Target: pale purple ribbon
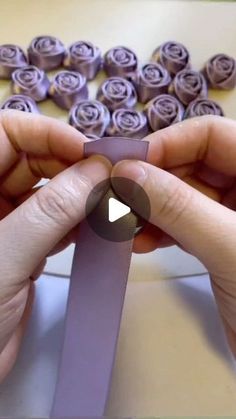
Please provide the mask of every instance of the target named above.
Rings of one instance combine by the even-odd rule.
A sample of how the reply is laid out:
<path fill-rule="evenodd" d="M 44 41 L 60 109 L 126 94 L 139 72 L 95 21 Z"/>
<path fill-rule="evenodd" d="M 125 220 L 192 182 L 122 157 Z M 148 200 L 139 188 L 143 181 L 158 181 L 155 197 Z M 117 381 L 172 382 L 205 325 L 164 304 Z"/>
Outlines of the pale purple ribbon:
<path fill-rule="evenodd" d="M 24 95 L 12 95 L 1 104 L 0 109 L 11 109 L 18 110 L 31 113 L 40 113 L 36 103 L 31 97 Z"/>
<path fill-rule="evenodd" d="M 0 45 L 0 78 L 3 79 L 9 79 L 11 78 L 11 74 L 17 69 L 27 65 L 27 58 L 24 52 L 19 46 L 12 44 L 3 44 L 5 45 Z"/>
<path fill-rule="evenodd" d="M 110 111 L 113 111 L 119 108 L 134 108 L 137 102 L 137 95 L 133 84 L 124 78 L 120 77 L 110 77 L 103 82 L 98 89 L 97 94 L 97 99 L 107 106 Z"/>
<path fill-rule="evenodd" d="M 177 98 L 171 95 L 167 94 L 163 94 L 158 96 L 146 104 L 144 111 L 146 113 L 150 127 L 154 131 L 167 127 L 176 123 L 182 121 L 184 114 L 184 107 Z"/>
<path fill-rule="evenodd" d="M 104 60 L 103 66 L 104 70 L 107 74 L 110 77 L 114 76 L 118 76 L 128 78 L 133 76 L 136 72 L 138 64 L 138 59 L 135 53 L 129 48 L 123 46 L 119 46 L 112 48 L 105 53 Z"/>
<path fill-rule="evenodd" d="M 208 99 L 196 99 L 189 104 L 185 112 L 184 118 L 189 118 L 198 116 L 209 115 L 213 115 L 224 116 L 223 110 L 222 109 L 219 104 L 212 100 Z"/>
<path fill-rule="evenodd" d="M 23 94 L 29 96 L 37 102 L 46 99 L 48 90 L 50 83 L 45 72 L 42 70 L 34 66 L 30 65 L 15 70 L 12 74 L 12 90 L 14 94 Z"/>
<path fill-rule="evenodd" d="M 75 128 L 87 136 L 95 135 L 97 137 L 103 137 L 106 129 L 109 124 L 110 120 L 110 113 L 108 109 L 105 105 L 100 102 L 96 100 L 82 100 L 75 104 L 71 109 L 69 115 L 69 123 Z"/>
<path fill-rule="evenodd" d="M 203 68 L 203 72 L 208 82 L 210 87 L 216 89 L 228 90 L 233 89 L 236 85 L 236 59 L 225 54 L 217 54 L 212 57 L 208 60 L 204 69 Z"/>
<path fill-rule="evenodd" d="M 57 38 L 53 36 L 38 36 L 33 39 L 30 44 L 28 48 L 28 55 L 30 63 L 46 71 L 52 70 L 58 67 L 62 64 L 65 54 L 65 47 L 61 41 Z"/>
<path fill-rule="evenodd" d="M 86 79 L 83 75 L 78 72 L 74 71 L 69 71 L 65 70 L 57 73 L 54 77 L 51 83 L 49 90 L 49 94 L 53 101 L 61 108 L 69 110 L 77 101 L 88 98 L 88 88 L 86 83 Z"/>
<path fill-rule="evenodd" d="M 140 139 L 144 138 L 148 134 L 149 128 L 148 130 L 147 118 L 143 112 L 131 109 L 116 109 L 112 114 L 110 123 L 106 130 L 106 134 L 112 137 L 114 136 L 131 138 Z"/>
<path fill-rule="evenodd" d="M 145 103 L 158 95 L 168 92 L 168 87 L 171 82 L 171 78 L 169 73 L 167 69 L 158 63 L 148 63 L 143 66 L 138 72 L 136 76 L 134 77 L 132 81 L 136 89 L 138 96 L 138 98 L 141 103 Z"/>
<path fill-rule="evenodd" d="M 78 41 L 69 46 L 69 47 L 63 63 L 63 64 L 67 69 L 78 71 L 85 76 L 87 80 L 93 80 L 102 66 L 102 61 L 101 52 L 99 48 L 95 46 L 90 42 L 84 41 Z"/>
<path fill-rule="evenodd" d="M 208 92 L 206 80 L 202 73 L 192 70 L 185 69 L 177 73 L 172 83 L 169 88 L 169 93 L 175 94 L 182 104 L 186 106 L 192 101 L 199 98 L 207 98 Z"/>
<path fill-rule="evenodd" d="M 167 41 L 155 49 L 152 55 L 152 60 L 156 62 L 160 62 L 169 72 L 173 76 L 177 74 L 180 71 L 186 68 L 190 68 L 190 57 L 189 53 L 187 49 L 183 44 L 173 41 Z"/>
<path fill-rule="evenodd" d="M 132 250 L 132 240 L 123 242 L 107 241 L 96 234 L 85 220 L 80 226 L 79 235 L 74 256 L 68 300 L 64 339 L 53 406 L 50 418 L 54 419 L 88 417 L 100 417 L 104 416 L 114 361 L 124 299 Z M 148 149 L 148 143 L 144 141 L 138 141 L 121 138 L 106 138 L 93 142 L 85 143 L 85 155 L 101 154 L 109 158 L 113 164 L 122 159 L 134 159 L 145 160 Z M 129 227 L 135 234 L 136 222 L 136 217 L 131 217 Z"/>

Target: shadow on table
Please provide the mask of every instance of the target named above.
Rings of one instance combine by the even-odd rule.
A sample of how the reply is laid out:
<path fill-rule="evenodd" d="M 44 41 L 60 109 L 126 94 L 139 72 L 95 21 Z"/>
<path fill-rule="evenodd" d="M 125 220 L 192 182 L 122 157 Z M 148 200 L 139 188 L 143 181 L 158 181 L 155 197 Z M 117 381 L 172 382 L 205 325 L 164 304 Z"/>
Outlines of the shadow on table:
<path fill-rule="evenodd" d="M 194 316 L 195 320 L 197 320 L 208 344 L 211 346 L 212 350 L 225 360 L 232 371 L 232 366 L 233 356 L 230 351 L 226 338 L 220 316 L 213 296 L 203 290 L 198 289 L 188 284 L 173 280 L 173 286 L 175 292 L 182 304 L 186 306 L 190 314 Z"/>

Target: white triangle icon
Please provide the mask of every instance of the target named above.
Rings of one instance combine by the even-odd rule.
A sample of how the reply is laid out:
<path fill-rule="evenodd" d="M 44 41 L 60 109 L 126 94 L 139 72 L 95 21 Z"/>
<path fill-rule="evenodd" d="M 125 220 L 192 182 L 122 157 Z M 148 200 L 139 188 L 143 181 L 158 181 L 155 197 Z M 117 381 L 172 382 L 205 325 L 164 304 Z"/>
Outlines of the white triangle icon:
<path fill-rule="evenodd" d="M 129 207 L 121 202 L 114 198 L 109 198 L 108 214 L 109 222 L 114 222 L 126 215 L 130 213 L 131 211 L 130 207 Z"/>

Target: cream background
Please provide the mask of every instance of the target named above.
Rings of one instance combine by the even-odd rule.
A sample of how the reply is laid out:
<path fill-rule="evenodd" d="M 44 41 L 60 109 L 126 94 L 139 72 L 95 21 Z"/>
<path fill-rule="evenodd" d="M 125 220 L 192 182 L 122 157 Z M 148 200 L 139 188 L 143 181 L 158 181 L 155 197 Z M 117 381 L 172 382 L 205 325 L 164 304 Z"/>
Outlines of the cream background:
<path fill-rule="evenodd" d="M 130 277 L 139 281 L 129 283 L 110 398 L 107 413 L 112 416 L 203 415 L 236 415 L 236 378 L 233 363 L 226 345 L 212 296 L 207 276 L 162 281 L 163 276 L 189 275 L 204 272 L 204 267 L 185 253 L 173 248 L 133 258 Z M 236 56 L 236 3 L 217 3 L 146 0 L 11 0 L 1 1 L 0 24 L 0 43 L 14 42 L 25 47 L 35 35 L 48 33 L 59 36 L 67 45 L 77 39 L 88 39 L 100 46 L 104 52 L 114 45 L 122 44 L 132 47 L 138 54 L 142 62 L 146 61 L 155 47 L 163 41 L 174 39 L 184 43 L 192 53 L 192 61 L 195 68 L 200 68 L 208 57 L 220 51 Z M 62 332 L 62 325 L 68 284 L 66 280 L 42 277 L 37 286 L 38 292 L 30 327 L 17 365 L 0 390 L 0 416 L 47 416 L 50 409 Z M 232 92 L 210 93 L 210 97 L 219 100 L 227 116 L 236 119 L 236 89 Z M 69 274 L 72 248 L 48 262 L 47 271 Z M 39 106 L 43 112 L 67 121 L 67 114 L 48 101 Z M 5 99 L 9 94 L 9 83 L 0 81 L 0 100 Z M 95 93 L 96 83 L 92 82 L 90 86 L 91 98 Z"/>

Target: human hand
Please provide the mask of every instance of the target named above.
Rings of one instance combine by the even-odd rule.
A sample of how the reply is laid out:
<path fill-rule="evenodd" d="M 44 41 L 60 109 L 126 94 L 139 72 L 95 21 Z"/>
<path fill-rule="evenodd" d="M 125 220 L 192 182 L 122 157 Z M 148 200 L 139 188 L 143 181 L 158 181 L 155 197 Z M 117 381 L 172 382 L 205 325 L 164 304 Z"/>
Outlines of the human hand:
<path fill-rule="evenodd" d="M 148 159 L 148 163 L 142 162 L 126 161 L 120 162 L 113 168 L 112 176 L 123 177 L 131 179 L 142 186 L 150 199 L 151 209 L 150 223 L 144 231 L 136 237 L 134 247 L 135 252 L 145 252 L 160 247 L 177 244 L 198 258 L 206 267 L 210 274 L 213 291 L 225 326 L 226 332 L 232 351 L 236 357 L 236 201 L 236 122 L 221 117 L 208 116 L 197 118 L 193 118 L 154 133 L 146 138 L 150 143 Z M 126 196 L 124 190 L 119 190 L 116 184 L 116 192 L 129 206 L 131 196 Z"/>
<path fill-rule="evenodd" d="M 33 281 L 41 272 L 44 266 L 46 256 L 50 253 L 60 250 L 71 242 L 73 229 L 85 215 L 85 205 L 88 194 L 97 183 L 109 177 L 110 173 L 110 164 L 104 157 L 93 157 L 79 162 L 83 157 L 83 144 L 86 138 L 73 128 L 62 122 L 47 117 L 9 110 L 0 113 L 0 260 L 1 271 L 0 276 L 0 382 L 7 375 L 15 361 L 27 320 L 29 316 L 33 297 Z M 33 188 L 42 177 L 53 179 L 39 190 Z"/>

